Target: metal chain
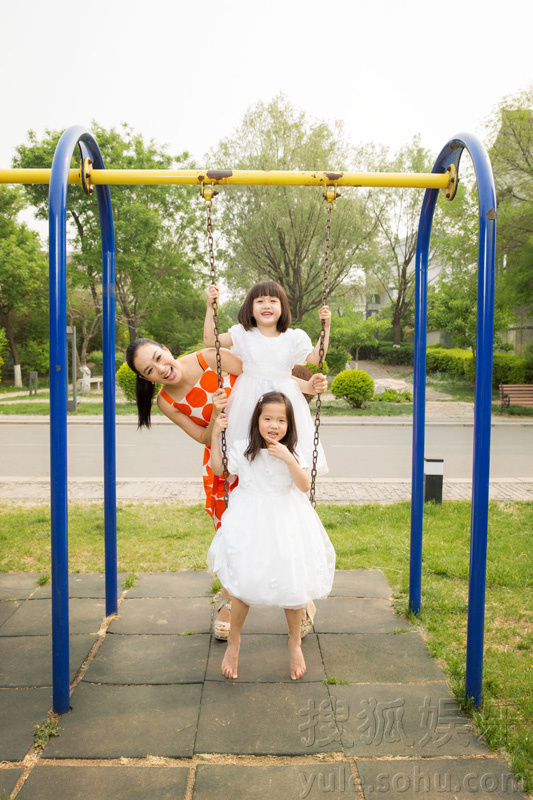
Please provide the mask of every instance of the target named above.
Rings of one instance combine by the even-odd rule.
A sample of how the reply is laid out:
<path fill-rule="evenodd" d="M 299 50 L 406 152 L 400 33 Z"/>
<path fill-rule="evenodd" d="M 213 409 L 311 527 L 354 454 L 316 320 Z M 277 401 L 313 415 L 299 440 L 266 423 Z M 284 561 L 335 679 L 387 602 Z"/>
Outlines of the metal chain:
<path fill-rule="evenodd" d="M 207 216 L 207 234 L 211 285 L 216 286 L 216 273 L 214 251 L 212 219 L 211 213 L 212 207 L 212 198 L 206 199 L 204 196 L 204 200 Z M 215 338 L 216 360 L 216 368 L 219 390 L 224 388 L 220 350 L 219 330 L 218 321 L 218 304 L 216 300 L 212 303 L 213 313 L 213 318 Z M 228 505 L 229 493 L 229 481 L 228 462 L 226 438 L 226 430 L 221 430 L 221 448 L 223 468 L 224 484 L 224 499 L 225 509 Z"/>
<path fill-rule="evenodd" d="M 316 409 L 314 429 L 314 444 L 311 474 L 311 484 L 309 498 L 312 505 L 316 507 L 315 492 L 315 488 L 317 473 L 317 468 L 321 406 L 321 395 L 319 392 L 316 399 Z M 325 245 L 322 301 L 322 305 L 326 305 L 328 300 L 327 293 L 329 265 L 331 227 L 331 214 L 334 204 L 326 195 L 326 214 L 327 212 Z M 325 324 L 325 320 L 322 321 L 319 343 L 319 356 L 318 373 L 322 374 L 324 358 Z"/>

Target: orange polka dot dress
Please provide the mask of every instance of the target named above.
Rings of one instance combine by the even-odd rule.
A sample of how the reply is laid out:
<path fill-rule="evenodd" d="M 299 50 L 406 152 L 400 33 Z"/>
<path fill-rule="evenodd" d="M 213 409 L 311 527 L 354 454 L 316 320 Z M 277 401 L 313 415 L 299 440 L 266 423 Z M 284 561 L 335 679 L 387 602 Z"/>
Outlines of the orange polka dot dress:
<path fill-rule="evenodd" d="M 191 418 L 194 422 L 202 427 L 207 427 L 211 418 L 213 407 L 213 394 L 218 388 L 218 381 L 217 374 L 207 364 L 201 351 L 196 356 L 204 373 L 195 385 L 180 402 L 176 402 L 161 388 L 160 396 L 178 410 Z M 225 509 L 224 502 L 224 478 L 214 475 L 211 466 L 211 448 L 205 445 L 203 463 L 203 482 L 206 499 L 205 509 L 212 518 L 216 531 L 220 527 L 221 519 Z M 223 386 L 228 398 L 237 379 L 236 375 L 226 374 L 223 377 Z M 238 482 L 238 477 L 231 475 L 229 487 L 230 493 Z"/>

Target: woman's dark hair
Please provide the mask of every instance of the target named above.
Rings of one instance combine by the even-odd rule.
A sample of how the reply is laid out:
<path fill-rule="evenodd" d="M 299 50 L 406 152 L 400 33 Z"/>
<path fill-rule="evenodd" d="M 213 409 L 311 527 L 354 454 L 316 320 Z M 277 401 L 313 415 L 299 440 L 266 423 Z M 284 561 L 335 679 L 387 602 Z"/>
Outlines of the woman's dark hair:
<path fill-rule="evenodd" d="M 291 321 L 291 312 L 287 295 L 283 287 L 274 281 L 270 280 L 265 280 L 256 284 L 250 289 L 238 314 L 238 320 L 243 326 L 248 331 L 257 326 L 257 322 L 253 316 L 253 303 L 256 298 L 266 296 L 276 297 L 280 299 L 281 307 L 281 314 L 277 324 L 277 331 L 284 332 L 289 328 Z"/>
<path fill-rule="evenodd" d="M 297 433 L 293 409 L 291 402 L 285 394 L 275 391 L 273 391 L 263 394 L 257 403 L 251 418 L 249 430 L 249 443 L 244 453 L 245 457 L 252 462 L 260 450 L 267 446 L 259 431 L 259 419 L 265 405 L 271 403 L 279 403 L 284 404 L 287 418 L 287 432 L 281 441 L 294 456 L 297 442 Z"/>
<path fill-rule="evenodd" d="M 139 348 L 145 344 L 153 344 L 160 348 L 162 346 L 150 338 L 138 338 L 129 344 L 126 351 L 126 361 L 129 367 L 136 375 L 136 401 L 138 412 L 138 428 L 151 427 L 151 411 L 155 387 L 153 383 L 142 376 L 135 367 L 134 362 L 135 357 Z"/>

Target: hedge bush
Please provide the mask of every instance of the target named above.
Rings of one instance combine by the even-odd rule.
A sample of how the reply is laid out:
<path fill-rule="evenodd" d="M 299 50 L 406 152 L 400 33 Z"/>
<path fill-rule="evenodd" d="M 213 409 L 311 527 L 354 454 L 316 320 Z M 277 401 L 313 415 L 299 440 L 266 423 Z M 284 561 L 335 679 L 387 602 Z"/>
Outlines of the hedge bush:
<path fill-rule="evenodd" d="M 362 370 L 349 369 L 341 371 L 334 379 L 331 386 L 331 390 L 334 396 L 338 399 L 345 399 L 353 408 L 362 408 L 365 400 L 369 400 L 373 397 L 374 391 L 374 381 L 367 373 Z"/>
<path fill-rule="evenodd" d="M 102 375 L 103 371 L 103 352 L 100 350 L 96 351 L 93 351 L 87 355 L 87 362 L 94 365 L 93 369 L 93 373 L 97 375 Z M 120 365 L 124 363 L 124 353 L 121 351 L 115 351 L 115 361 L 116 365 Z"/>
<path fill-rule="evenodd" d="M 334 375 L 338 373 L 346 368 L 346 363 L 349 362 L 351 357 L 349 352 L 341 345 L 332 344 L 328 349 L 327 360 L 329 368 Z"/>
<path fill-rule="evenodd" d="M 426 372 L 449 372 L 461 375 L 467 374 L 468 362 L 473 362 L 473 357 L 471 351 L 458 349 L 432 348 L 427 350 L 426 357 Z"/>
<path fill-rule="evenodd" d="M 127 400 L 131 402 L 136 402 L 136 374 L 130 369 L 125 361 L 119 368 L 116 373 L 116 382 L 124 394 Z M 157 382 L 154 386 L 154 397 L 156 397 L 161 387 Z"/>

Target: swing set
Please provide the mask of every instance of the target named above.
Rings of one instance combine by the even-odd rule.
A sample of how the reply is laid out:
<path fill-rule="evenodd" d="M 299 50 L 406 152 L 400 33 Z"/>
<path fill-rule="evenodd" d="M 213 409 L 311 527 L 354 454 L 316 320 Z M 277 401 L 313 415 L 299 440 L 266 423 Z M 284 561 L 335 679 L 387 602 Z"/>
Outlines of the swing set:
<path fill-rule="evenodd" d="M 404 187 L 425 189 L 419 224 L 415 264 L 415 325 L 410 574 L 409 607 L 417 615 L 421 608 L 422 557 L 428 261 L 431 230 L 438 193 L 442 188 L 449 201 L 456 195 L 460 160 L 465 148 L 473 161 L 479 197 L 478 302 L 469 589 L 466 668 L 466 695 L 478 708 L 481 704 L 489 490 L 496 229 L 496 195 L 491 166 L 486 150 L 476 137 L 465 132 L 454 137 L 442 148 L 430 174 L 220 170 L 106 170 L 96 139 L 81 125 L 66 129 L 57 145 L 51 169 L 0 169 L 0 184 L 49 184 L 49 262 L 51 537 L 53 687 L 53 711 L 60 714 L 70 711 L 69 654 L 67 428 L 66 217 L 68 184 L 79 184 L 87 195 L 96 189 L 102 240 L 103 322 L 105 570 L 106 616 L 117 612 L 115 369 L 115 240 L 109 185 L 199 185 L 206 206 L 209 259 L 212 283 L 216 280 L 211 214 L 215 185 L 322 186 L 327 212 L 323 300 L 326 304 L 331 214 L 339 187 Z M 313 503 L 321 402 L 318 394 L 315 428 L 311 499 Z M 221 372 L 217 314 L 215 309 L 217 368 L 220 386 Z M 80 169 L 69 169 L 76 144 L 81 152 Z M 320 370 L 324 359 L 324 322 L 321 331 Z M 227 453 L 223 444 L 226 500 L 227 496 Z"/>

